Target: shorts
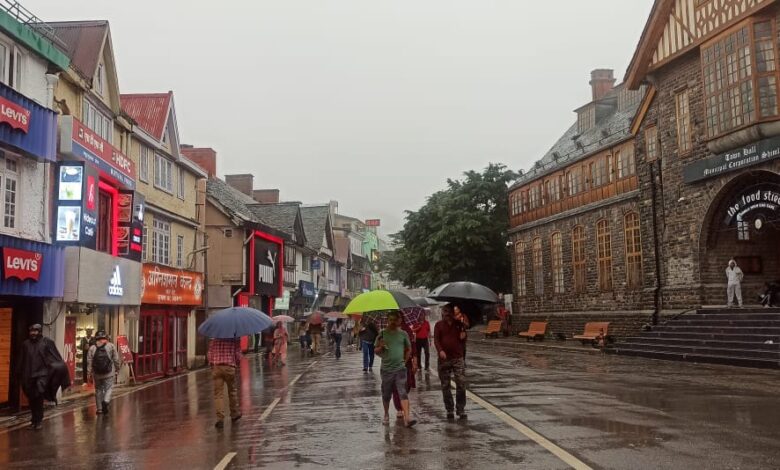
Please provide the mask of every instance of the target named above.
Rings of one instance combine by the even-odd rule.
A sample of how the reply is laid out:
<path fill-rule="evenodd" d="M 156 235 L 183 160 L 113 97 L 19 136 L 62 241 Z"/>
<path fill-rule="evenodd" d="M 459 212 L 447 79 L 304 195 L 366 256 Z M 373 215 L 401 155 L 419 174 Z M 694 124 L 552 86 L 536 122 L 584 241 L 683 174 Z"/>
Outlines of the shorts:
<path fill-rule="evenodd" d="M 402 401 L 408 399 L 408 395 L 406 386 L 407 378 L 407 371 L 405 367 L 399 370 L 388 372 L 384 371 L 380 371 L 381 373 L 382 385 L 381 383 L 382 398 L 384 402 L 388 402 L 392 399 L 393 389 L 397 390 L 399 396 Z"/>

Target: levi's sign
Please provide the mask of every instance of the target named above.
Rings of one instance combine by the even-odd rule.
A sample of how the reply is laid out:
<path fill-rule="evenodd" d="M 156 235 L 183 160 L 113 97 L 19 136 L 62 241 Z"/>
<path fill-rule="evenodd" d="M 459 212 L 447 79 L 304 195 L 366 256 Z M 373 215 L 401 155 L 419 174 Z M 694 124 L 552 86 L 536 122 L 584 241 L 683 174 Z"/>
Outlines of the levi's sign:
<path fill-rule="evenodd" d="M 41 253 L 25 250 L 3 247 L 3 263 L 4 279 L 15 277 L 22 281 L 29 279 L 39 281 L 43 261 L 43 257 Z"/>
<path fill-rule="evenodd" d="M 756 165 L 769 161 L 780 158 L 780 137 L 773 137 L 758 141 L 748 146 L 727 152 L 708 158 L 694 162 L 684 167 L 683 172 L 683 182 L 691 183 L 741 169 Z"/>
<path fill-rule="evenodd" d="M 5 98 L 0 97 L 0 122 L 9 124 L 12 128 L 20 130 L 25 133 L 28 133 L 31 113 L 29 110 Z"/>

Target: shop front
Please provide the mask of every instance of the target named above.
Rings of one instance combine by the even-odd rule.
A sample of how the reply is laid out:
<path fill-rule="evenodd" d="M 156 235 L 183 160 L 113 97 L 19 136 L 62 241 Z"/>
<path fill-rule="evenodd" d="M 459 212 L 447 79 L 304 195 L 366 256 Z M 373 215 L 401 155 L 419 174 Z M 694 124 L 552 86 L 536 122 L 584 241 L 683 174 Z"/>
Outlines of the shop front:
<path fill-rule="evenodd" d="M 78 246 L 65 247 L 65 277 L 61 308 L 64 333 L 64 347 L 66 351 L 75 351 L 75 359 L 68 362 L 74 383 L 85 383 L 85 356 L 90 339 L 97 331 L 104 330 L 114 342 L 118 336 L 133 337 L 137 330 L 139 309 L 141 301 L 141 263 Z"/>
<path fill-rule="evenodd" d="M 62 248 L 46 244 L 0 235 L 0 258 L 2 265 L 0 272 L 0 406 L 8 405 L 15 408 L 19 405 L 19 387 L 12 372 L 17 359 L 16 354 L 21 344 L 27 337 L 27 328 L 33 323 L 43 323 L 44 312 L 51 307 L 52 298 L 62 297 L 63 293 L 64 265 L 64 253 Z M 73 351 L 62 352 L 64 357 L 72 357 Z"/>
<path fill-rule="evenodd" d="M 195 309 L 202 305 L 204 286 L 202 273 L 175 269 L 153 264 L 143 264 L 141 308 L 137 336 L 129 338 L 131 349 L 135 351 L 135 372 L 138 379 L 146 379 L 179 373 L 188 368 L 188 337 L 195 322 Z"/>
<path fill-rule="evenodd" d="M 276 297 L 283 297 L 283 239 L 261 231 L 255 230 L 253 235 L 250 239 L 248 248 L 247 271 L 249 275 L 247 288 L 237 296 L 237 305 L 251 307 L 268 314 L 272 313 L 275 307 Z M 254 343 L 250 344 L 250 338 L 242 338 L 242 348 L 247 349 L 255 346 L 260 337 L 257 334 L 254 338 Z"/>

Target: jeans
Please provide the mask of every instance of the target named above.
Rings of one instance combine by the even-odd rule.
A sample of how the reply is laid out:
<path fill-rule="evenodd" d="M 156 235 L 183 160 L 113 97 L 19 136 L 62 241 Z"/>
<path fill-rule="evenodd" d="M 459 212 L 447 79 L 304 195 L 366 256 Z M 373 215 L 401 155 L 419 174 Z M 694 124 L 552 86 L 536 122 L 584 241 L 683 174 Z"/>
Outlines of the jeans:
<path fill-rule="evenodd" d="M 334 333 L 333 338 L 335 345 L 335 356 L 337 359 L 341 357 L 341 348 L 342 334 L 335 334 Z"/>
<path fill-rule="evenodd" d="M 102 409 L 102 402 L 108 403 L 110 402 L 114 384 L 115 378 L 112 374 L 112 376 L 103 378 L 95 378 L 95 399 L 96 405 L 99 410 Z"/>
<path fill-rule="evenodd" d="M 418 361 L 420 361 L 420 366 L 422 369 L 422 351 L 425 350 L 425 362 L 424 366 L 426 370 L 429 369 L 430 357 L 430 348 L 429 341 L 426 337 L 425 339 L 416 339 L 416 349 Z"/>
<path fill-rule="evenodd" d="M 466 391 L 465 364 L 464 359 L 439 360 L 438 373 L 440 378 L 442 393 L 446 411 L 450 413 L 455 409 L 459 415 L 464 412 L 466 401 Z M 451 390 L 451 381 L 455 380 L 456 386 L 456 399 L 454 404 Z"/>
<path fill-rule="evenodd" d="M 230 416 L 234 418 L 240 415 L 238 403 L 238 399 L 236 383 L 236 367 L 224 365 L 214 365 L 212 368 L 212 376 L 213 380 L 215 405 L 217 418 L 220 420 L 224 419 L 224 391 L 225 385 L 227 385 Z"/>
<path fill-rule="evenodd" d="M 363 368 L 368 369 L 373 367 L 374 359 L 375 355 L 374 354 L 374 343 L 366 341 L 361 341 L 363 354 Z"/>

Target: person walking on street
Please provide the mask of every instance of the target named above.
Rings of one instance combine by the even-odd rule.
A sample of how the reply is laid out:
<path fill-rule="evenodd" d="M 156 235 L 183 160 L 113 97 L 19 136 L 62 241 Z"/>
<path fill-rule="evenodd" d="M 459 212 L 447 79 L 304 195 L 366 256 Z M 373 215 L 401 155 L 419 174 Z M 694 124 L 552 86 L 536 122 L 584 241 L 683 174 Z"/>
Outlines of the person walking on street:
<path fill-rule="evenodd" d="M 727 285 L 727 306 L 732 308 L 734 296 L 736 297 L 739 307 L 743 307 L 743 302 L 741 290 L 741 285 L 744 275 L 741 269 L 737 265 L 735 260 L 731 258 L 726 269 Z"/>
<path fill-rule="evenodd" d="M 389 405 L 395 387 L 398 391 L 402 406 L 402 410 L 405 427 L 413 427 L 418 422 L 411 418 L 408 396 L 406 386 L 407 372 L 405 364 L 411 355 L 411 343 L 407 334 L 399 328 L 400 324 L 400 317 L 398 312 L 390 312 L 387 317 L 388 321 L 387 328 L 382 331 L 377 338 L 375 344 L 376 353 L 382 358 L 382 363 L 380 368 L 382 381 L 381 388 L 384 411 L 383 424 L 389 424 Z"/>
<path fill-rule="evenodd" d="M 363 372 L 367 372 L 373 368 L 374 358 L 375 358 L 374 343 L 378 335 L 377 326 L 371 321 L 367 321 L 362 327 L 359 334 L 363 356 Z"/>
<path fill-rule="evenodd" d="M 310 324 L 309 332 L 312 338 L 312 354 L 320 354 L 320 344 L 322 332 L 323 328 L 321 323 L 316 324 Z"/>
<path fill-rule="evenodd" d="M 242 417 L 239 408 L 237 389 L 237 370 L 242 358 L 240 342 L 240 338 L 230 338 L 226 339 L 211 339 L 208 346 L 207 358 L 212 370 L 212 376 L 214 388 L 214 396 L 217 419 L 215 428 L 224 428 L 224 387 L 228 387 L 228 397 L 231 420 L 235 422 Z"/>
<path fill-rule="evenodd" d="M 333 339 L 335 346 L 335 355 L 336 359 L 340 359 L 341 355 L 341 343 L 343 336 L 344 330 L 343 323 L 343 319 L 337 319 L 335 323 L 332 328 L 332 333 Z"/>
<path fill-rule="evenodd" d="M 419 369 L 422 370 L 422 352 L 425 351 L 425 362 L 424 366 L 426 371 L 429 371 L 430 355 L 430 324 L 426 316 L 424 314 L 422 323 L 417 328 L 415 332 L 416 339 L 415 342 L 416 356 L 419 362 Z"/>
<path fill-rule="evenodd" d="M 276 362 L 280 366 L 286 365 L 287 355 L 287 351 L 289 335 L 284 324 L 282 322 L 278 322 L 273 335 L 273 343 L 272 362 Z"/>
<path fill-rule="evenodd" d="M 438 367 L 438 372 L 440 379 L 443 399 L 448 419 L 453 419 L 455 411 L 460 419 L 466 419 L 465 407 L 466 401 L 466 386 L 464 357 L 466 337 L 464 325 L 455 319 L 453 309 L 449 304 L 442 308 L 442 319 L 436 323 L 434 330 L 434 343 L 439 356 Z M 451 380 L 456 382 L 456 398 L 454 404 L 451 390 Z"/>
<path fill-rule="evenodd" d="M 299 340 L 301 352 L 302 355 L 305 355 L 308 348 L 309 341 L 307 341 L 308 331 L 308 324 L 304 323 L 299 326 Z"/>
<path fill-rule="evenodd" d="M 27 397 L 30 405 L 31 413 L 31 430 L 41 430 L 44 414 L 44 400 L 56 401 L 56 392 L 61 386 L 63 390 L 69 388 L 70 382 L 68 370 L 54 342 L 50 339 L 42 335 L 42 324 L 32 324 L 28 330 L 28 337 L 21 346 L 20 357 L 17 373 L 23 392 Z"/>
<path fill-rule="evenodd" d="M 87 359 L 90 379 L 94 381 L 95 389 L 96 414 L 103 414 L 107 415 L 109 411 L 109 405 L 115 380 L 116 373 L 120 370 L 122 363 L 115 345 L 109 342 L 107 334 L 101 330 L 95 336 L 95 344 L 90 347 Z"/>
<path fill-rule="evenodd" d="M 419 362 L 416 350 L 412 347 L 412 352 L 406 361 L 405 365 L 407 373 L 406 382 L 406 390 L 407 394 L 411 392 L 412 389 L 416 388 L 416 380 L 415 376 Z M 403 411 L 399 390 L 394 387 L 392 397 L 395 409 L 399 413 Z M 409 337 L 411 344 L 415 344 L 416 339 L 413 329 L 407 325 L 402 323 L 401 328 Z M 401 419 L 403 415 L 399 414 L 397 419 Z"/>

